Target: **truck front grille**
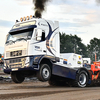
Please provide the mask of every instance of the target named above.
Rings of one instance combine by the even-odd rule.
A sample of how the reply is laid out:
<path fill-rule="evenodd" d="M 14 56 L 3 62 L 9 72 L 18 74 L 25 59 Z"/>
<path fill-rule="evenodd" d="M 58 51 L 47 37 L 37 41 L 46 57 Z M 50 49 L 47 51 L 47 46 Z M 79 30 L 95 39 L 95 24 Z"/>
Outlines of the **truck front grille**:
<path fill-rule="evenodd" d="M 8 58 L 9 57 L 13 57 L 22 56 L 26 56 L 27 51 L 25 50 L 18 50 L 16 51 L 6 52 L 6 57 Z"/>
<path fill-rule="evenodd" d="M 22 54 L 22 50 L 17 50 L 19 51 L 14 51 L 10 52 L 10 57 L 19 56 L 23 55 Z"/>
<path fill-rule="evenodd" d="M 17 59 L 12 59 L 11 58 L 10 63 L 14 63 L 21 62 L 21 58 Z"/>

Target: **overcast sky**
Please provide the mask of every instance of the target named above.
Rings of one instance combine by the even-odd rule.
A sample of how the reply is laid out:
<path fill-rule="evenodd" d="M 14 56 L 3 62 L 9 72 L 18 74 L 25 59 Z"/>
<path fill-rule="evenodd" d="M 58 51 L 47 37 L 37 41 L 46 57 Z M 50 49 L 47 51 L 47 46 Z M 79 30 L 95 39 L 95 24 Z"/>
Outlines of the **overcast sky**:
<path fill-rule="evenodd" d="M 66 34 L 70 34 L 74 35 L 75 34 L 79 37 L 81 37 L 83 43 L 85 44 L 89 44 L 90 39 L 91 39 L 95 38 L 93 37 L 100 38 L 100 4 L 100 0 L 52 0 L 47 3 L 46 11 L 43 13 L 42 17 L 46 19 L 55 20 L 59 21 L 60 25 L 60 32 L 65 32 Z M 5 39 L 6 35 L 14 24 L 17 19 L 19 20 L 21 16 L 22 17 L 30 15 L 34 15 L 34 5 L 32 1 L 33 0 L 0 0 L 0 46 L 3 47 L 4 47 Z"/>

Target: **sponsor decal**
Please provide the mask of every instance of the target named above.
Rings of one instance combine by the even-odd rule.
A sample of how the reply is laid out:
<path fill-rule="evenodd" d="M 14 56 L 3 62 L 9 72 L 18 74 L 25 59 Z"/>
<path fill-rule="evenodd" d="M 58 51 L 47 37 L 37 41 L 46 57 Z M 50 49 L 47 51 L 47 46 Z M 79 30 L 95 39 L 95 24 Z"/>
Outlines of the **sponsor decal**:
<path fill-rule="evenodd" d="M 81 61 L 76 62 L 79 64 L 81 64 Z"/>
<path fill-rule="evenodd" d="M 13 28 L 14 29 L 22 27 L 31 25 L 35 25 L 36 23 L 35 19 L 34 21 L 26 22 L 14 25 Z"/>
<path fill-rule="evenodd" d="M 35 50 L 42 51 L 42 50 L 39 46 L 35 46 Z"/>
<path fill-rule="evenodd" d="M 64 59 L 63 64 L 67 64 L 67 59 Z"/>
<path fill-rule="evenodd" d="M 78 56 L 79 60 L 81 60 L 81 56 Z"/>

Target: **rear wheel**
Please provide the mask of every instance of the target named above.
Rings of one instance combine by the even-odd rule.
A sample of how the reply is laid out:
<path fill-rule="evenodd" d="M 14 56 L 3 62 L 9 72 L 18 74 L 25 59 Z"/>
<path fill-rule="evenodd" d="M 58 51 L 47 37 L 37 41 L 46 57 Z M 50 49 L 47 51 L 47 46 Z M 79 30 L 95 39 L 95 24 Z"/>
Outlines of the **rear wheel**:
<path fill-rule="evenodd" d="M 11 73 L 11 77 L 13 81 L 13 82 L 18 83 L 22 83 L 24 81 L 25 77 L 20 74 L 22 73 L 18 72 L 13 72 Z"/>
<path fill-rule="evenodd" d="M 84 70 L 80 71 L 76 76 L 76 80 L 73 82 L 74 86 L 82 87 L 86 87 L 88 82 L 88 73 Z"/>
<path fill-rule="evenodd" d="M 37 73 L 37 77 L 39 80 L 44 82 L 49 80 L 51 76 L 51 71 L 50 67 L 46 64 L 42 64 L 40 67 L 40 69 Z"/>

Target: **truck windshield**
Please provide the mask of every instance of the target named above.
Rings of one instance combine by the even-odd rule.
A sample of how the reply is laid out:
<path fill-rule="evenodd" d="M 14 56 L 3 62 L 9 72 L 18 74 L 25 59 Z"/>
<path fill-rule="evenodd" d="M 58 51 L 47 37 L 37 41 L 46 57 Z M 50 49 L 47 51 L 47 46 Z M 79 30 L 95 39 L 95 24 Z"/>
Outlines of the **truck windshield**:
<path fill-rule="evenodd" d="M 33 32 L 33 30 L 25 30 L 23 31 L 19 31 L 11 33 L 10 32 L 7 38 L 6 43 L 19 41 L 24 40 L 28 41 L 26 40 L 31 39 Z"/>

